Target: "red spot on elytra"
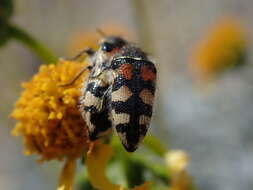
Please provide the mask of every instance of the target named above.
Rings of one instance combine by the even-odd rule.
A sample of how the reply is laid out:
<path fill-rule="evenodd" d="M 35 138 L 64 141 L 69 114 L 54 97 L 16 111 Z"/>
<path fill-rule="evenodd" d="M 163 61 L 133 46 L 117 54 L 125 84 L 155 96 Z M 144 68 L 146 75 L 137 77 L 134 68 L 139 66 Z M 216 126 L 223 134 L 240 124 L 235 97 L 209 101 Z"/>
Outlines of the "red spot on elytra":
<path fill-rule="evenodd" d="M 156 75 L 149 67 L 145 66 L 144 65 L 141 69 L 141 76 L 144 81 L 146 81 L 151 80 L 151 81 L 155 80 L 156 76 Z"/>
<path fill-rule="evenodd" d="M 133 73 L 132 72 L 133 66 L 129 64 L 122 64 L 119 69 L 119 73 L 123 75 L 125 79 L 129 80 L 132 79 L 132 75 Z"/>

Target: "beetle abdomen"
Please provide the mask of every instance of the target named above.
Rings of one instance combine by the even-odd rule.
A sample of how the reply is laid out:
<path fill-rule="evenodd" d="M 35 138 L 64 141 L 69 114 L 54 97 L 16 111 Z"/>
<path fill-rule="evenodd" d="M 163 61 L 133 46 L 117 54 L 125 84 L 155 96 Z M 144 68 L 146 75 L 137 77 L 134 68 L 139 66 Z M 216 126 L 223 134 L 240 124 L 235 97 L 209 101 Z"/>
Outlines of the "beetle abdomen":
<path fill-rule="evenodd" d="M 111 115 L 113 124 L 120 138 L 122 143 L 126 149 L 130 152 L 134 151 L 138 148 L 138 144 L 142 141 L 148 129 L 151 120 L 154 97 L 155 90 L 156 70 L 154 64 L 148 60 L 136 59 L 128 57 L 119 57 L 114 60 L 113 61 L 115 71 L 116 71 L 117 75 L 113 82 L 112 86 L 111 101 Z"/>

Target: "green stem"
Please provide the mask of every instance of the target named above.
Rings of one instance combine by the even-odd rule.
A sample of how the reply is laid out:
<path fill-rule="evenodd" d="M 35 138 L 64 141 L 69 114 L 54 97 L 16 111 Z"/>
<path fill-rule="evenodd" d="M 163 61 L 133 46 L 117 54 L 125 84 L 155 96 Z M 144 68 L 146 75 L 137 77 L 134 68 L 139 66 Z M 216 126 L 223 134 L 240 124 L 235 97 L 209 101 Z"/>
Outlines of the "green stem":
<path fill-rule="evenodd" d="M 32 50 L 33 52 L 37 54 L 37 56 L 41 58 L 41 60 L 48 64 L 55 63 L 56 63 L 57 59 L 57 58 L 53 53 L 40 43 L 32 37 L 26 32 L 20 28 L 17 27 L 12 25 L 9 25 L 9 35 L 15 39 L 18 40 L 24 44 Z"/>
<path fill-rule="evenodd" d="M 149 160 L 145 159 L 145 156 L 141 155 L 143 156 L 133 155 L 130 159 L 134 161 L 137 164 L 141 165 L 149 171 L 157 178 L 164 182 L 166 184 L 168 183 L 169 179 L 170 176 L 168 171 L 166 167 L 163 165 L 159 163 L 153 163 Z"/>
<path fill-rule="evenodd" d="M 123 167 L 126 173 L 126 177 L 129 185 L 131 186 L 136 185 L 136 181 L 131 177 L 132 173 L 132 172 L 136 172 L 136 168 L 139 168 L 141 171 L 145 170 L 150 171 L 153 175 L 154 176 L 159 179 L 166 184 L 168 183 L 169 175 L 167 170 L 164 166 L 159 163 L 153 164 L 155 163 L 151 163 L 149 159 L 143 155 L 133 154 L 128 154 L 122 147 L 122 146 L 117 139 L 116 139 L 114 135 L 111 139 L 111 145 L 117 153 L 117 158 L 122 161 Z M 158 156 L 164 155 L 165 151 L 165 149 L 157 149 L 157 146 L 153 147 L 154 146 L 145 145 L 148 146 L 154 152 L 156 152 L 156 155 L 160 155 Z M 143 176 L 139 172 L 138 175 L 138 179 L 141 180 Z M 153 139 L 153 143 L 155 138 L 149 137 L 148 141 L 151 142 Z M 159 144 L 155 144 L 158 145 L 159 147 Z"/>
<path fill-rule="evenodd" d="M 125 172 L 125 178 L 127 179 L 128 187 L 132 187 L 143 184 L 145 180 L 144 177 L 144 172 L 146 168 L 145 167 L 142 163 L 137 162 L 134 160 L 128 157 L 124 157 L 126 158 L 122 158 L 121 161 L 122 166 Z"/>

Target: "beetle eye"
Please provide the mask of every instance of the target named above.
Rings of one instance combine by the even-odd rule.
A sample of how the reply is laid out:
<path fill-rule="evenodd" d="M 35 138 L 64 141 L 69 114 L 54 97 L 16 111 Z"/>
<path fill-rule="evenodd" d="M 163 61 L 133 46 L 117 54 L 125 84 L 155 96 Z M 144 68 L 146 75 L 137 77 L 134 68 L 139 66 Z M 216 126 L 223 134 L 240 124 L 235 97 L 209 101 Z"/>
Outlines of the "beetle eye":
<path fill-rule="evenodd" d="M 112 51 L 114 47 L 113 44 L 112 44 L 105 42 L 102 44 L 102 50 L 107 52 L 111 52 Z"/>

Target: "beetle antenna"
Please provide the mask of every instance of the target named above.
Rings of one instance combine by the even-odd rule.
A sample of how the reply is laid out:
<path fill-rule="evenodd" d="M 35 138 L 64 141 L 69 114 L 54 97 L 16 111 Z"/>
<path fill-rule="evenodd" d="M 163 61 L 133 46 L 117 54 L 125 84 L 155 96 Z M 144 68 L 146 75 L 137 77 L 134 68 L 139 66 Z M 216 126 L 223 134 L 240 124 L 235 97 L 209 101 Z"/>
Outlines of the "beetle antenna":
<path fill-rule="evenodd" d="M 86 55 L 90 56 L 94 55 L 95 51 L 91 48 L 88 48 L 81 50 L 78 54 L 73 57 L 65 59 L 69 61 L 74 61 L 78 59 L 84 55 L 84 54 L 88 54 Z"/>
<path fill-rule="evenodd" d="M 79 79 L 86 70 L 90 70 L 93 68 L 90 66 L 86 66 L 88 67 L 84 67 L 81 71 L 80 70 L 78 74 L 77 72 L 77 74 L 74 78 L 73 80 L 68 83 L 59 85 L 59 87 L 67 87 L 73 85 L 77 80 L 78 79 Z"/>
<path fill-rule="evenodd" d="M 96 32 L 103 37 L 106 37 L 107 36 L 105 32 L 98 28 L 97 27 Z"/>

